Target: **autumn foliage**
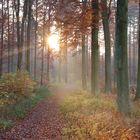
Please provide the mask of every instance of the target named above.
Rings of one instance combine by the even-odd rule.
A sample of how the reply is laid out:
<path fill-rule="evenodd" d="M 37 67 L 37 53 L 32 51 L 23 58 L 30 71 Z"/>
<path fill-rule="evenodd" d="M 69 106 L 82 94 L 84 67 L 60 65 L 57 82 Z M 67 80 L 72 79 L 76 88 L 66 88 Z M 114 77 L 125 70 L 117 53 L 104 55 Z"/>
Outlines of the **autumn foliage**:
<path fill-rule="evenodd" d="M 61 105 L 61 109 L 64 115 L 65 120 L 66 122 L 66 126 L 63 130 L 64 139 L 67 140 L 119 140 L 139 140 L 140 136 L 138 132 L 138 127 L 135 126 L 134 123 L 137 116 L 133 117 L 133 119 L 127 118 L 122 117 L 117 111 L 117 109 L 115 103 L 115 97 L 113 96 L 108 97 L 103 95 L 101 95 L 105 97 L 95 97 L 87 93 L 86 93 L 79 91 L 79 92 L 69 95 L 65 98 L 63 103 Z"/>
<path fill-rule="evenodd" d="M 30 77 L 27 72 L 17 71 L 19 72 L 13 73 L 4 74 L 1 78 L 0 81 L 0 105 L 10 104 L 14 102 L 15 101 L 27 96 L 31 95 L 33 91 L 34 87 L 36 84 Z"/>

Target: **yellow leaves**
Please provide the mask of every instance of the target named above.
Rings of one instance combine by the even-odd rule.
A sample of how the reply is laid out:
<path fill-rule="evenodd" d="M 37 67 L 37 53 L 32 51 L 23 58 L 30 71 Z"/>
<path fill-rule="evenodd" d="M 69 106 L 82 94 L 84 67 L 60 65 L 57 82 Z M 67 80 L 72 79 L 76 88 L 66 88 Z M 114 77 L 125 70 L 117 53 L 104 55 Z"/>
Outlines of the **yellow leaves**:
<path fill-rule="evenodd" d="M 19 72 L 12 74 L 14 73 L 5 74 L 1 77 L 0 82 L 0 106 L 2 106 L 7 104 L 11 104 L 15 101 L 14 100 L 20 99 L 23 96 L 27 96 L 31 94 L 34 88 L 34 87 L 36 84 L 29 76 L 27 72 Z"/>
<path fill-rule="evenodd" d="M 113 99 L 112 101 L 107 99 L 103 99 L 102 97 L 95 97 L 92 95 L 88 93 L 82 91 L 78 91 L 74 93 L 65 98 L 64 102 L 62 104 L 62 109 L 64 113 L 66 109 L 67 112 L 72 112 L 76 110 L 77 112 L 81 112 L 85 114 L 92 114 L 96 112 L 96 111 L 101 112 L 103 112 L 107 110 L 113 111 L 117 110 L 116 107 L 115 102 Z"/>
<path fill-rule="evenodd" d="M 64 131 L 64 139 L 67 140 L 96 140 L 124 140 L 126 139 L 131 140 L 135 140 L 133 136 L 137 136 L 132 134 L 132 129 L 128 128 L 123 119 L 120 115 L 116 110 L 115 101 L 114 97 L 108 97 L 103 95 L 100 97 L 95 97 L 85 92 L 81 91 L 77 91 L 77 92 L 71 94 L 66 97 L 61 105 L 62 112 L 63 112 L 66 123 L 67 124 Z"/>

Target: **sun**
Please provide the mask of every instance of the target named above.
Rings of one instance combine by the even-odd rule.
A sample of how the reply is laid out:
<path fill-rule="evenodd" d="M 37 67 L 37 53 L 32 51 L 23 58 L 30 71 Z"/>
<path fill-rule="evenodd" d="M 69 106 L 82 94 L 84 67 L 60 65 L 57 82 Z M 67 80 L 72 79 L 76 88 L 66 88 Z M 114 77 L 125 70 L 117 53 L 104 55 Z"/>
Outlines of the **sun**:
<path fill-rule="evenodd" d="M 59 39 L 58 35 L 54 34 L 52 36 L 51 34 L 48 38 L 48 41 L 50 48 L 54 50 L 55 51 L 59 51 Z"/>

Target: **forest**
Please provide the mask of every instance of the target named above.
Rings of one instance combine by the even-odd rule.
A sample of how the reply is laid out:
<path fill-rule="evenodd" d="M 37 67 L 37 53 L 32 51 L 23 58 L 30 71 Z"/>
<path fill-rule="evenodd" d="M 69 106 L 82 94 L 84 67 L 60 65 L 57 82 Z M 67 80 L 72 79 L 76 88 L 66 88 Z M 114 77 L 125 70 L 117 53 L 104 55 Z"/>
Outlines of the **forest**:
<path fill-rule="evenodd" d="M 140 140 L 140 0 L 0 0 L 0 140 Z"/>

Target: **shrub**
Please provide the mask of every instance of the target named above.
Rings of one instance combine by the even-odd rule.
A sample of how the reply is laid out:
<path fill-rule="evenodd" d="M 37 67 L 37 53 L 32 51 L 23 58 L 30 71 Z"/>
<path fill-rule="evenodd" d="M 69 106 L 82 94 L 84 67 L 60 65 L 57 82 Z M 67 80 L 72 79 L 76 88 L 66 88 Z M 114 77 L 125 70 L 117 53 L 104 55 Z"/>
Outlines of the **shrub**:
<path fill-rule="evenodd" d="M 127 139 L 132 140 L 139 140 L 139 128 L 137 132 L 137 128 L 134 123 L 136 122 L 135 118 L 125 118 L 118 112 L 117 111 L 116 102 L 115 104 L 116 96 L 114 95 L 108 95 L 94 96 L 85 92 L 81 91 L 79 91 L 67 95 L 64 99 L 64 100 L 61 104 L 61 111 L 64 117 L 65 123 L 66 121 L 65 127 L 62 132 L 64 139 L 71 140 L 123 140 Z M 138 107 L 134 109 L 137 110 L 137 112 L 136 116 L 140 115 L 138 111 L 139 108 Z"/>
<path fill-rule="evenodd" d="M 23 97 L 29 96 L 32 93 L 35 86 L 35 82 L 30 78 L 27 72 L 21 71 L 19 71 L 15 73 L 11 73 L 5 74 L 1 77 L 0 82 L 0 98 L 1 96 L 0 104 L 8 103 L 9 98 L 10 99 L 10 103 L 15 100 L 17 100 Z"/>
<path fill-rule="evenodd" d="M 0 133 L 5 131 L 6 130 L 10 128 L 14 125 L 20 120 L 24 118 L 31 109 L 35 107 L 42 99 L 43 101 L 45 97 L 46 98 L 51 95 L 51 94 L 48 89 L 49 88 L 43 87 L 42 87 L 38 89 L 34 92 L 35 93 L 25 98 L 21 98 L 23 99 L 19 101 L 21 102 L 17 102 L 16 104 L 4 106 L 2 107 L 0 107 Z"/>

